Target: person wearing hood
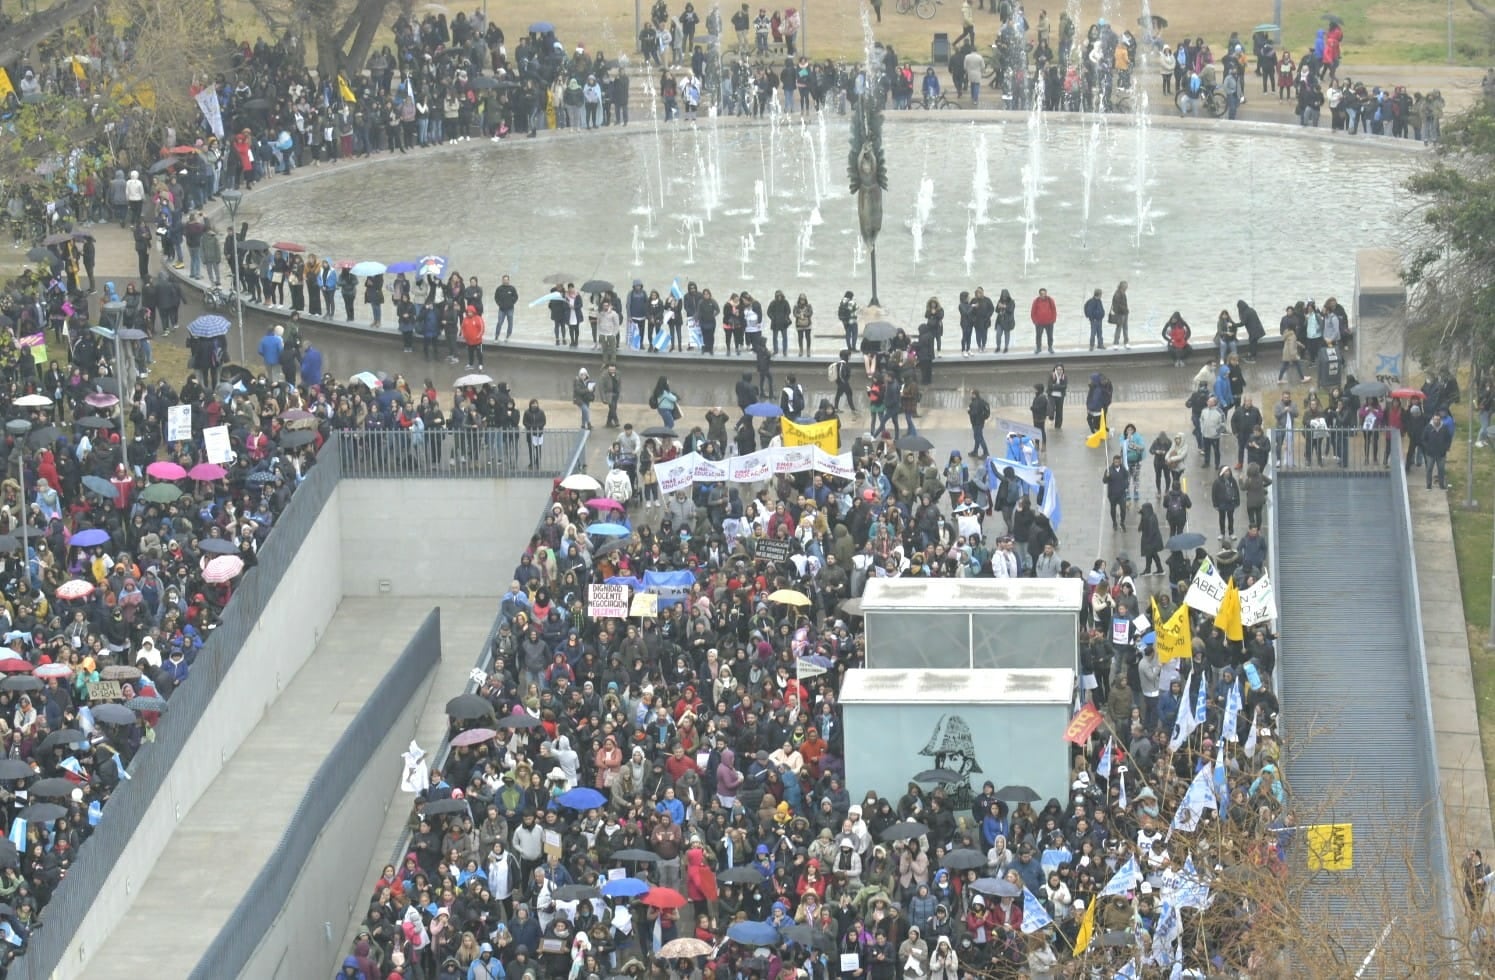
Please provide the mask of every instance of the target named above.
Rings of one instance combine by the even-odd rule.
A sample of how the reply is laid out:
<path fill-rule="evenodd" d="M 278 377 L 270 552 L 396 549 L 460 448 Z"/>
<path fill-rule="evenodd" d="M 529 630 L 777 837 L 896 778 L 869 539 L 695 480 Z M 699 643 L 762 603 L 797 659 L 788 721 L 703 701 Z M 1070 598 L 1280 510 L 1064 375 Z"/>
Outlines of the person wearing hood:
<path fill-rule="evenodd" d="M 1235 512 L 1239 507 L 1241 499 L 1240 489 L 1232 468 L 1222 465 L 1211 489 L 1212 506 L 1218 511 L 1220 536 L 1221 542 L 1234 535 L 1234 524 Z"/>
<path fill-rule="evenodd" d="M 142 212 L 146 194 L 145 187 L 138 170 L 131 170 L 125 185 L 125 196 L 128 209 L 128 221 L 131 226 L 138 226 L 142 218 Z"/>
<path fill-rule="evenodd" d="M 1098 431 L 1102 414 L 1108 409 L 1112 402 L 1113 388 L 1111 382 L 1101 372 L 1094 372 L 1090 376 L 1086 397 L 1087 422 L 1091 433 Z"/>
<path fill-rule="evenodd" d="M 686 897 L 695 904 L 697 914 L 707 911 L 713 920 L 717 917 L 719 894 L 715 874 L 706 861 L 706 852 L 699 842 L 695 842 L 686 852 Z"/>
<path fill-rule="evenodd" d="M 717 799 L 723 807 L 730 811 L 737 805 L 737 793 L 745 777 L 736 769 L 736 758 L 734 750 L 730 747 L 722 749 L 715 775 L 715 783 Z"/>
<path fill-rule="evenodd" d="M 910 925 L 908 935 L 899 948 L 898 961 L 901 966 L 901 975 L 904 980 L 926 980 L 929 956 L 928 946 L 922 937 L 920 928 L 916 925 Z"/>
<path fill-rule="evenodd" d="M 573 380 L 572 393 L 572 402 L 579 408 L 581 420 L 580 424 L 582 429 L 588 430 L 592 429 L 591 418 L 591 405 L 596 396 L 596 382 L 591 379 L 587 369 L 583 367 L 578 369 L 577 374 Z"/>
<path fill-rule="evenodd" d="M 360 967 L 358 959 L 351 954 L 346 956 L 339 971 L 334 976 L 333 980 L 373 980 Z"/>

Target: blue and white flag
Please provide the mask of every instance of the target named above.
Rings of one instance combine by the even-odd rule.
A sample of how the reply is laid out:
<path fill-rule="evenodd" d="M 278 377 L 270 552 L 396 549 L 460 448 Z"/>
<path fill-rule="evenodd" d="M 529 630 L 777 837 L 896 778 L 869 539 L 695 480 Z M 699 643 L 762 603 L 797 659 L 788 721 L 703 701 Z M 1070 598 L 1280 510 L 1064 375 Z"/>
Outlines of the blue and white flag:
<path fill-rule="evenodd" d="M 1046 515 L 1056 530 L 1060 527 L 1062 516 L 1059 494 L 1053 471 L 1046 467 L 1030 465 L 1019 459 L 988 459 L 986 476 L 988 490 L 994 493 L 1000 483 L 1003 470 L 1008 467 L 1012 468 L 1015 476 L 1035 495 L 1035 501 L 1040 511 Z"/>
<path fill-rule="evenodd" d="M 17 817 L 13 819 L 9 830 L 8 837 L 21 855 L 25 855 L 27 851 L 28 822 L 25 818 Z"/>
<path fill-rule="evenodd" d="M 1195 728 L 1204 724 L 1207 718 L 1208 694 L 1205 680 L 1201 677 L 1196 685 L 1196 690 L 1194 708 L 1194 724 Z"/>
<path fill-rule="evenodd" d="M 1192 853 L 1187 858 L 1176 886 L 1176 890 L 1171 903 L 1178 908 L 1189 908 L 1202 909 L 1208 907 L 1211 899 L 1209 886 L 1199 874 L 1192 860 Z"/>
<path fill-rule="evenodd" d="M 1215 761 L 1212 784 L 1217 804 L 1217 810 L 1222 813 L 1229 805 L 1230 795 L 1228 778 L 1229 770 L 1226 759 L 1226 742 L 1222 739 L 1219 744 Z"/>
<path fill-rule="evenodd" d="M 1024 887 L 1021 931 L 1026 934 L 1031 934 L 1054 924 L 1052 918 L 1044 908 L 1042 904 L 1030 890 Z"/>
<path fill-rule="evenodd" d="M 1249 732 L 1243 748 L 1248 760 L 1255 755 L 1258 743 L 1258 728 L 1259 708 L 1253 711 Z"/>
<path fill-rule="evenodd" d="M 661 353 L 670 347 L 671 335 L 668 326 L 661 325 L 653 338 L 652 345 L 655 350 Z"/>
<path fill-rule="evenodd" d="M 1074 854 L 1067 848 L 1046 848 L 1042 853 L 1040 863 L 1045 875 L 1057 871 L 1062 864 L 1072 861 Z"/>
<path fill-rule="evenodd" d="M 677 276 L 672 281 L 669 291 L 671 296 L 676 299 L 683 299 L 685 294 L 680 284 Z"/>
<path fill-rule="evenodd" d="M 1129 857 L 1127 861 L 1119 868 L 1100 892 L 1099 897 L 1125 895 L 1135 888 L 1143 877 L 1135 857 Z"/>
<path fill-rule="evenodd" d="M 1175 943 L 1179 940 L 1182 934 L 1181 918 L 1177 906 L 1166 898 L 1162 902 L 1154 934 L 1151 954 L 1147 962 L 1160 967 L 1168 966 L 1175 959 L 1174 950 Z"/>
<path fill-rule="evenodd" d="M 1112 770 L 1112 757 L 1114 742 L 1114 737 L 1108 739 L 1096 767 L 1096 772 L 1098 777 L 1109 781 Z"/>
<path fill-rule="evenodd" d="M 1123 811 L 1129 807 L 1127 794 L 1125 772 L 1118 774 L 1119 792 L 1119 804 Z"/>
<path fill-rule="evenodd" d="M 1135 961 L 1129 960 L 1113 975 L 1113 980 L 1136 980 L 1137 976 Z"/>
<path fill-rule="evenodd" d="M 1242 700 L 1240 679 L 1237 678 L 1227 695 L 1223 724 L 1223 738 L 1231 742 L 1239 742 L 1238 724 L 1242 706 Z"/>
<path fill-rule="evenodd" d="M 1216 809 L 1216 798 L 1212 783 L 1214 764 L 1206 762 L 1197 772 L 1189 788 L 1177 809 L 1170 828 L 1178 831 L 1191 832 L 1196 829 L 1205 810 Z"/>
<path fill-rule="evenodd" d="M 1190 684 L 1198 685 L 1202 683 L 1197 670 L 1191 670 L 1183 688 L 1180 706 L 1169 743 L 1169 751 L 1178 751 L 1197 728 L 1196 713 L 1188 709 L 1189 701 Z"/>

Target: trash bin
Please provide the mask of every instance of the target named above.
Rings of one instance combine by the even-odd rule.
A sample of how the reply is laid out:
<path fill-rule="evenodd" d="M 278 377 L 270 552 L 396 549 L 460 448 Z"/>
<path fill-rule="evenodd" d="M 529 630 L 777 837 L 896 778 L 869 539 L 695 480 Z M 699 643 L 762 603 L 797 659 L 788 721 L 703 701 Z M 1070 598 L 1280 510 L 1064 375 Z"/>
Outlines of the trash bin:
<path fill-rule="evenodd" d="M 936 64 L 948 64 L 951 48 L 948 32 L 936 32 L 933 36 L 931 55 L 931 63 Z"/>

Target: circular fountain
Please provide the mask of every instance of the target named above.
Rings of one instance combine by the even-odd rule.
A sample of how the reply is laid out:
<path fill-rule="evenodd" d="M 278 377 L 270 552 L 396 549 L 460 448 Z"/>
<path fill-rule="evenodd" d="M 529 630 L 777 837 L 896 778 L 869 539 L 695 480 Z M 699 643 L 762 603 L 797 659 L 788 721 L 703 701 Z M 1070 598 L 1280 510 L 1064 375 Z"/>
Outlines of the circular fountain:
<path fill-rule="evenodd" d="M 891 316 L 914 324 L 932 294 L 951 308 L 962 289 L 1010 290 L 1018 303 L 1018 340 L 1026 340 L 1026 304 L 1041 286 L 1059 300 L 1061 333 L 1072 343 L 1085 336 L 1078 308 L 1093 290 L 1128 280 L 1133 338 L 1149 343 L 1174 308 L 1207 330 L 1217 310 L 1244 298 L 1267 314 L 1290 299 L 1352 293 L 1356 249 L 1396 244 L 1409 202 L 1400 186 L 1419 160 L 1411 141 L 1352 139 L 1273 125 L 1205 123 L 1128 116 L 1045 113 L 887 113 L 883 131 L 890 175 L 879 253 L 879 293 Z M 719 298 L 744 287 L 766 301 L 775 289 L 808 295 L 826 329 L 844 289 L 866 297 L 868 281 L 853 197 L 846 186 L 847 122 L 843 116 L 785 114 L 758 120 L 704 118 L 695 124 L 657 123 L 523 141 L 466 143 L 331 167 L 269 185 L 249 198 L 257 238 L 293 238 L 330 257 L 390 261 L 434 252 L 449 256 L 449 267 L 493 283 L 506 272 L 520 288 L 522 302 L 545 292 L 541 278 L 558 270 L 666 290 L 674 279 L 710 287 Z M 539 341 L 549 336 L 542 310 L 522 319 L 516 335 Z"/>

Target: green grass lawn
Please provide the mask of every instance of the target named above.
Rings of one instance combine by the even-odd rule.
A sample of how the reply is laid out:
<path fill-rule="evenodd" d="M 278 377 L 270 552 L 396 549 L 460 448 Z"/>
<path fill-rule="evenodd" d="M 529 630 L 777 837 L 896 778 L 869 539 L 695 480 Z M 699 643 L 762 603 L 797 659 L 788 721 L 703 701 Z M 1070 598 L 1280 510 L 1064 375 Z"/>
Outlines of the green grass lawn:
<path fill-rule="evenodd" d="M 1470 411 L 1466 402 L 1454 410 L 1458 435 L 1450 452 L 1448 469 L 1450 480 L 1449 502 L 1465 620 L 1468 629 L 1472 669 L 1479 715 L 1481 735 L 1490 785 L 1495 788 L 1495 652 L 1486 648 L 1490 625 L 1490 583 L 1492 567 L 1492 531 L 1495 525 L 1495 445 L 1474 449 L 1474 496 L 1479 505 L 1471 511 L 1460 506 L 1467 496 L 1469 451 L 1468 430 Z"/>

